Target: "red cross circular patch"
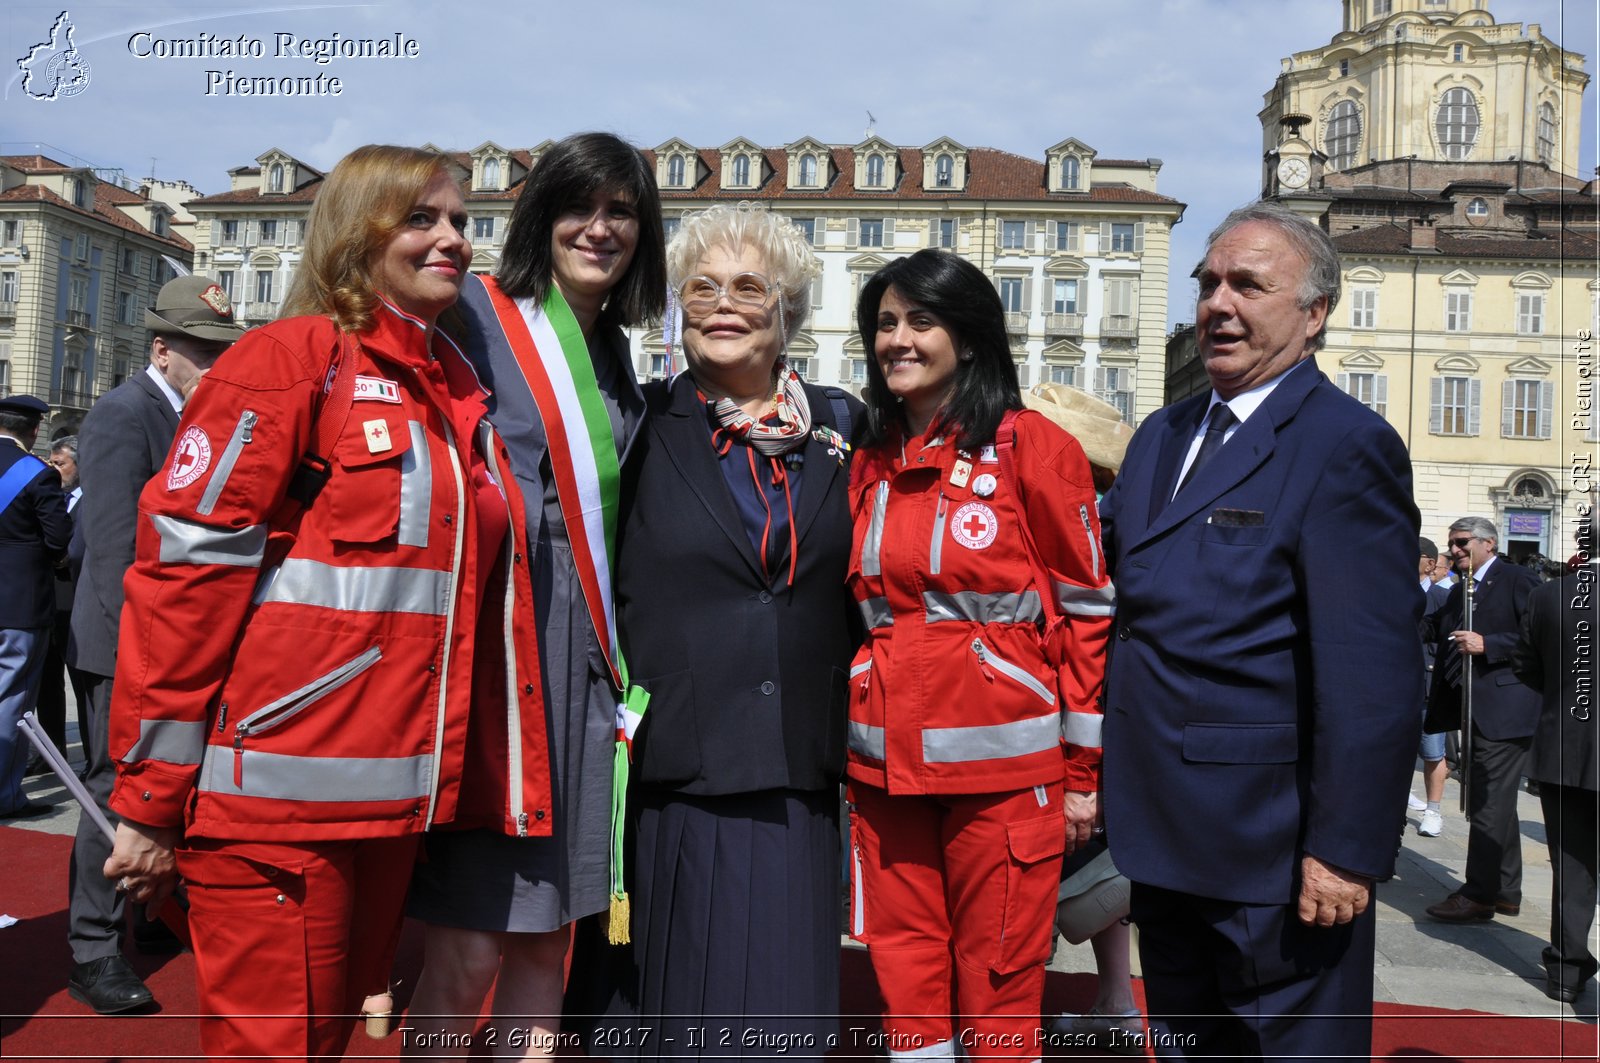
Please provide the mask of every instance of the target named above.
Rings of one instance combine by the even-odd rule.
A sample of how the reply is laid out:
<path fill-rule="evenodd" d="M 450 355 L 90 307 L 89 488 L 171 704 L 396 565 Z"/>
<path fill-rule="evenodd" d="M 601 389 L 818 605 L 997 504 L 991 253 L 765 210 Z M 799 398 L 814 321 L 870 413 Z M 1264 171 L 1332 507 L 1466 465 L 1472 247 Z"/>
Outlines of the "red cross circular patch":
<path fill-rule="evenodd" d="M 192 484 L 208 469 L 211 460 L 212 448 L 204 431 L 198 426 L 191 425 L 183 434 L 175 447 L 167 481 L 167 490 L 177 490 Z"/>
<path fill-rule="evenodd" d="M 989 547 L 995 540 L 998 524 L 994 511 L 988 505 L 973 500 L 957 509 L 950 523 L 951 533 L 956 542 L 969 549 L 980 550 Z"/>

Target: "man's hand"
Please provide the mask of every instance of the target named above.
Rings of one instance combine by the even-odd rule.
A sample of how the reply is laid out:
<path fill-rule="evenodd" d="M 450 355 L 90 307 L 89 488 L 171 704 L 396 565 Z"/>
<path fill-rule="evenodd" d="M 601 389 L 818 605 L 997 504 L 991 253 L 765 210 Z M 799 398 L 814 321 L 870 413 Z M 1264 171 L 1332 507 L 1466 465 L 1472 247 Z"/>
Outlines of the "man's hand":
<path fill-rule="evenodd" d="M 1464 655 L 1480 655 L 1484 653 L 1484 641 L 1481 633 L 1463 630 L 1459 630 L 1451 633 L 1450 637 L 1457 651 Z"/>
<path fill-rule="evenodd" d="M 145 904 L 150 912 L 158 911 L 177 884 L 177 877 L 174 850 L 182 838 L 182 828 L 150 826 L 123 819 L 116 830 L 113 852 L 104 864 L 103 873 L 134 901 Z"/>
<path fill-rule="evenodd" d="M 1367 909 L 1371 896 L 1371 880 L 1330 865 L 1307 853 L 1301 860 L 1302 883 L 1298 903 L 1298 915 L 1303 924 L 1324 927 L 1347 923 Z"/>
<path fill-rule="evenodd" d="M 1065 795 L 1065 807 L 1067 823 L 1065 852 L 1069 855 L 1082 845 L 1086 845 L 1097 830 L 1102 830 L 1097 792 L 1084 793 L 1068 791 Z"/>

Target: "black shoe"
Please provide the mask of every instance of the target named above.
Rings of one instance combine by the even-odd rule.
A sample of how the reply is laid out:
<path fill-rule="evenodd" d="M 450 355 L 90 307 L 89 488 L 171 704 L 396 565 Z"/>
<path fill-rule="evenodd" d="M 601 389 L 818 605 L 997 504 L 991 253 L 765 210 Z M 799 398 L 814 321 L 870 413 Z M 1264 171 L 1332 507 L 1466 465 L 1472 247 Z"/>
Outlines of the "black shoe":
<path fill-rule="evenodd" d="M 36 777 L 52 773 L 52 769 L 44 759 L 36 755 L 30 759 L 25 768 L 24 777 L 29 778 Z"/>
<path fill-rule="evenodd" d="M 53 806 L 46 804 L 24 801 L 24 803 L 6 812 L 0 814 L 0 819 L 11 819 L 30 818 L 50 814 L 53 810 Z"/>
<path fill-rule="evenodd" d="M 102 1015 L 119 1014 L 153 1003 L 153 994 L 121 954 L 73 965 L 68 982 L 69 995 Z"/>
<path fill-rule="evenodd" d="M 1564 1003 L 1574 1003 L 1581 993 L 1581 986 L 1575 985 L 1568 985 L 1551 976 L 1547 976 L 1544 987 L 1545 995 L 1551 999 Z"/>
<path fill-rule="evenodd" d="M 137 920 L 132 931 L 132 938 L 136 950 L 143 955 L 169 955 L 181 952 L 184 947 L 182 940 L 163 922 L 159 920 L 146 921 L 142 919 Z"/>

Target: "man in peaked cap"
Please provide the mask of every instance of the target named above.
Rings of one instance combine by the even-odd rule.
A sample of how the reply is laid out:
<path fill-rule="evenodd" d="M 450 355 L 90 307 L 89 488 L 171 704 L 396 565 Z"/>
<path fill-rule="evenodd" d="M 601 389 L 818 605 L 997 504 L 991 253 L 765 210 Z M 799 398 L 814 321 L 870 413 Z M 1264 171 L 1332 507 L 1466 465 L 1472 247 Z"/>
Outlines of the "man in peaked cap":
<path fill-rule="evenodd" d="M 84 553 L 74 604 L 68 662 L 85 674 L 89 693 L 89 762 L 85 785 L 105 811 L 116 772 L 107 755 L 107 730 L 123 599 L 122 576 L 133 563 L 139 495 L 146 483 L 166 465 L 185 399 L 219 355 L 243 334 L 226 291 L 205 275 L 192 275 L 171 280 L 160 289 L 155 306 L 146 309 L 145 324 L 150 330 L 149 365 L 100 399 L 86 417 L 79 434 L 79 471 L 83 494 L 78 510 Z M 111 846 L 86 816 L 82 818 L 73 851 L 69 875 L 69 940 L 75 961 L 68 985 L 70 995 L 105 1015 L 126 1011 L 151 1003 L 153 995 L 123 958 L 119 938 L 124 909 L 122 898 L 101 872 Z M 171 949 L 171 940 L 160 926 L 135 919 L 135 944 L 144 949 Z"/>
<path fill-rule="evenodd" d="M 42 418 L 50 412 L 47 404 L 29 395 L 0 399 L 0 585 L 7 589 L 0 597 L 0 820 L 44 814 L 50 806 L 29 802 L 21 788 L 29 752 L 28 743 L 17 730 L 17 721 L 32 707 L 38 690 L 54 612 L 54 568 L 65 556 L 71 528 L 57 470 L 31 453 Z"/>

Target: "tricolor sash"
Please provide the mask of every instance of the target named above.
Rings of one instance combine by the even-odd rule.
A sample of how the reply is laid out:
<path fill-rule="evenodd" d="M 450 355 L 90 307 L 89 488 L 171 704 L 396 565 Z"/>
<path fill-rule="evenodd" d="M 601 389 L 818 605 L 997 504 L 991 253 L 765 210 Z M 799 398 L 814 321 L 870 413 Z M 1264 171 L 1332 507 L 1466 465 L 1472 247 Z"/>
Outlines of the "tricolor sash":
<path fill-rule="evenodd" d="M 617 708 L 617 745 L 614 761 L 612 816 L 612 941 L 627 942 L 627 898 L 622 886 L 622 821 L 632 738 L 648 703 L 648 692 L 632 686 L 617 640 L 612 584 L 620 498 L 621 473 L 613 430 L 581 328 L 554 283 L 540 308 L 527 298 L 513 300 L 505 295 L 491 276 L 482 279 L 502 331 L 535 403 L 546 434 L 547 451 L 582 593 L 615 687 L 624 696 Z"/>

